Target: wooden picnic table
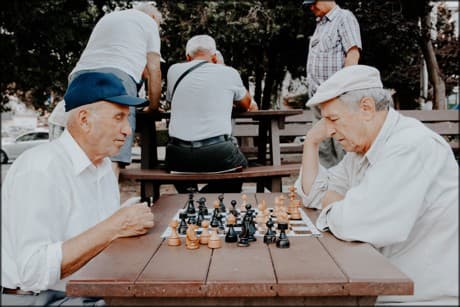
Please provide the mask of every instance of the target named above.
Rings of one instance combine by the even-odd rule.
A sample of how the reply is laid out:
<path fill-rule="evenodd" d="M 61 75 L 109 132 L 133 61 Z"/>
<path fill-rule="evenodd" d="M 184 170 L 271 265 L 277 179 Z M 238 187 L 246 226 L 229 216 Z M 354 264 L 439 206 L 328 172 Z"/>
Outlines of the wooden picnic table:
<path fill-rule="evenodd" d="M 155 218 L 155 226 L 144 236 L 118 239 L 71 277 L 67 284 L 67 294 L 71 296 L 102 296 L 109 305 L 182 305 L 186 306 L 201 305 L 275 305 L 288 304 L 302 306 L 314 304 L 337 305 L 372 305 L 378 295 L 413 295 L 413 282 L 371 246 L 365 243 L 340 241 L 329 233 L 323 233 L 321 237 L 290 237 L 290 248 L 281 249 L 272 244 L 267 246 L 260 237 L 248 247 L 239 247 L 234 243 L 222 243 L 222 248 L 213 250 L 203 245 L 197 250 L 187 250 L 183 238 L 181 246 L 171 248 L 161 236 L 177 211 L 185 206 L 188 194 L 162 195 L 152 208 Z M 248 194 L 248 202 L 255 205 L 265 199 L 269 207 L 280 193 Z M 195 194 L 195 200 L 202 196 L 206 196 L 208 208 L 217 198 L 217 194 Z M 241 194 L 225 194 L 224 202 L 228 205 L 233 198 L 241 203 Z M 307 213 L 313 221 L 317 215 L 316 211 L 307 208 Z"/>
<path fill-rule="evenodd" d="M 269 159 L 268 164 L 277 166 L 281 165 L 280 144 L 280 131 L 284 129 L 285 117 L 302 114 L 302 110 L 288 109 L 290 110 L 262 110 L 247 112 L 234 112 L 232 115 L 233 118 L 250 118 L 259 123 L 258 161 L 259 164 L 264 165 L 267 163 L 265 156 L 268 144 L 270 150 Z M 158 164 L 156 129 L 155 122 L 164 119 L 170 119 L 170 112 L 147 112 L 138 111 L 136 114 L 137 122 L 137 126 L 136 130 L 141 134 L 141 169 L 150 169 L 155 168 Z"/>

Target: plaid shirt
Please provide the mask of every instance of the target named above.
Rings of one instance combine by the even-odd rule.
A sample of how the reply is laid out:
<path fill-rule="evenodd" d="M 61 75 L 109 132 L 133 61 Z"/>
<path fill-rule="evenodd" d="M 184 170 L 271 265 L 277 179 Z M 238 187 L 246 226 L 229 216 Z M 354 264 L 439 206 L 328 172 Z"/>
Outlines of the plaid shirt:
<path fill-rule="evenodd" d="M 356 46 L 362 50 L 359 24 L 354 15 L 349 10 L 341 9 L 338 5 L 322 18 L 317 17 L 317 25 L 314 33 L 310 40 L 307 67 L 307 84 L 310 97 L 315 93 L 318 86 L 329 78 L 333 74 L 344 67 L 346 54 L 351 47 Z"/>

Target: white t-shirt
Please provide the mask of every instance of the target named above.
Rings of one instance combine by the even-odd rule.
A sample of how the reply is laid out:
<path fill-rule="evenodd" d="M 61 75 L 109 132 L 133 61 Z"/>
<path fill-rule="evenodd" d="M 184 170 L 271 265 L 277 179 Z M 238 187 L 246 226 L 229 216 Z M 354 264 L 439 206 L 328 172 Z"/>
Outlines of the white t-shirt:
<path fill-rule="evenodd" d="M 78 235 L 107 218 L 120 208 L 120 199 L 117 181 L 111 168 L 111 161 L 106 157 L 98 168 L 91 162 L 85 153 L 67 130 L 57 140 L 33 148 L 25 152 L 14 162 L 7 175 L 2 187 L 2 225 L 2 244 L 1 248 L 2 270 L 2 286 L 14 289 L 18 287 L 24 290 L 37 291 L 50 289 L 64 291 L 66 282 L 73 275 L 61 280 L 62 242 Z"/>
<path fill-rule="evenodd" d="M 102 17 L 95 26 L 92 32 L 86 47 L 71 74 L 83 70 L 111 67 L 119 69 L 125 72 L 134 78 L 136 82 L 140 82 L 142 73 L 145 67 L 147 60 L 146 56 L 148 52 L 152 52 L 160 54 L 160 39 L 158 26 L 154 19 L 145 13 L 134 9 L 129 9 L 110 13 Z"/>
<path fill-rule="evenodd" d="M 243 84 L 239 73 L 233 68 L 219 64 L 207 63 L 192 71 L 184 77 L 178 86 L 171 103 L 171 116 L 169 128 L 169 135 L 183 140 L 190 141 L 200 140 L 224 134 L 230 135 L 232 130 L 231 125 L 231 117 L 233 102 L 241 100 L 245 97 L 247 91 Z M 167 100 L 171 102 L 171 95 L 175 84 L 180 76 L 189 68 L 202 61 L 200 60 L 196 60 L 188 62 L 172 65 L 168 71 L 167 78 Z"/>

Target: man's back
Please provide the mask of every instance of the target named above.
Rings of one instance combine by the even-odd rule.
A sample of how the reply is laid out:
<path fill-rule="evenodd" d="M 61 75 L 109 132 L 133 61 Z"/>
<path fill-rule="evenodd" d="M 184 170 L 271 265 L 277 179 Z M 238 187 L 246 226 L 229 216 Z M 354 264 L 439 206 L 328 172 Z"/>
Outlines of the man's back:
<path fill-rule="evenodd" d="M 181 81 L 174 94 L 174 98 L 171 103 L 171 120 L 169 128 L 170 135 L 177 138 L 190 141 L 200 140 L 219 135 L 231 135 L 231 114 L 233 106 L 233 102 L 243 99 L 246 94 L 246 90 L 237 71 L 230 67 L 217 64 L 209 63 L 203 65 L 192 71 L 186 76 Z M 189 68 L 201 62 L 201 60 L 195 60 L 190 62 L 175 64 L 169 69 L 167 78 L 168 82 L 167 99 L 170 102 L 173 89 L 179 77 Z"/>

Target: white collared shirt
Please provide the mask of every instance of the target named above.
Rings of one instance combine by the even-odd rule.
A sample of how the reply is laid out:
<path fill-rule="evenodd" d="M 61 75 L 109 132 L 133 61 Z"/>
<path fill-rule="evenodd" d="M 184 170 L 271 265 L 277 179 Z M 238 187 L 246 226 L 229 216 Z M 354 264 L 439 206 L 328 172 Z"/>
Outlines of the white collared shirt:
<path fill-rule="evenodd" d="M 377 302 L 427 302 L 447 304 L 458 301 L 458 235 L 459 169 L 450 147 L 444 139 L 413 118 L 406 117 L 390 109 L 381 131 L 365 156 L 349 152 L 338 165 L 327 170 L 322 166 L 308 196 L 303 193 L 300 175 L 296 183 L 297 190 L 306 207 L 321 208 L 321 200 L 327 190 L 333 190 L 345 196 L 343 200 L 332 203 L 322 211 L 316 222 L 319 229 L 324 231 L 328 229 L 338 238 L 349 241 L 363 241 L 371 244 L 414 281 L 414 296 L 380 296 Z"/>
<path fill-rule="evenodd" d="M 24 290 L 37 291 L 51 289 L 65 291 L 65 280 L 60 280 L 60 273 L 62 257 L 62 242 L 78 235 L 113 214 L 120 206 L 120 199 L 117 181 L 111 168 L 111 161 L 107 158 L 97 167 L 92 163 L 67 130 L 65 130 L 61 137 L 54 141 L 31 149 L 22 154 L 12 165 L 2 187 L 2 286 L 14 289 L 18 287 Z"/>

